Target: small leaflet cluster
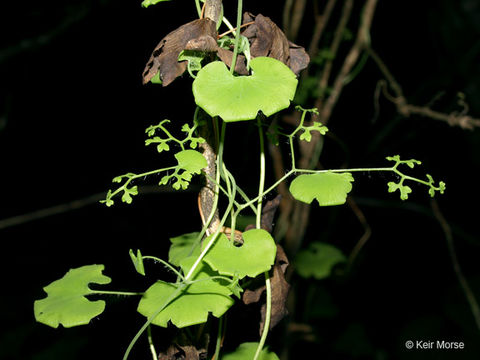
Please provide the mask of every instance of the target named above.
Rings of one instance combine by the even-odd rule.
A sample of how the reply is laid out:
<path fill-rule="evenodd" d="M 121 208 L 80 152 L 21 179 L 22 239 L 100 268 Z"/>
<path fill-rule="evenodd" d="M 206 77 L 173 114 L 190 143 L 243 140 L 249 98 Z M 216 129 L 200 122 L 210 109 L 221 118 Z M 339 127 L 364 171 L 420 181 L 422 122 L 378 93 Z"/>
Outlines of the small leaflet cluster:
<path fill-rule="evenodd" d="M 409 186 L 404 184 L 406 180 L 413 181 L 425 185 L 429 188 L 428 192 L 431 197 L 434 197 L 437 190 L 441 194 L 443 194 L 446 188 L 446 184 L 442 181 L 441 181 L 436 185 L 431 175 L 426 174 L 427 180 L 423 180 L 412 177 L 404 174 L 398 170 L 398 166 L 402 164 L 406 164 L 409 168 L 413 168 L 416 165 L 420 165 L 421 161 L 413 159 L 405 160 L 401 160 L 399 155 L 390 156 L 385 159 L 396 162 L 392 169 L 392 171 L 396 173 L 400 178 L 398 182 L 389 181 L 387 185 L 388 187 L 388 192 L 392 193 L 398 190 L 399 191 L 401 200 L 407 200 L 409 195 L 413 191 Z"/>
<path fill-rule="evenodd" d="M 139 174 L 129 173 L 115 177 L 111 182 L 118 183 L 124 183 L 114 191 L 108 190 L 105 200 L 100 201 L 110 207 L 114 204 L 113 198 L 118 194 L 123 192 L 121 200 L 129 205 L 132 201 L 132 197 L 138 194 L 138 185 L 131 186 L 132 182 L 137 179 L 167 171 L 174 171 L 170 174 L 164 175 L 160 180 L 159 185 L 166 185 L 172 182 L 172 187 L 176 190 L 187 189 L 194 174 L 200 174 L 202 169 L 207 166 L 205 158 L 199 152 L 195 150 L 199 144 L 204 143 L 205 139 L 194 135 L 196 130 L 200 124 L 195 118 L 192 127 L 187 123 L 183 125 L 181 130 L 185 133 L 185 138 L 181 140 L 173 136 L 165 126 L 171 120 L 165 119 L 158 124 L 148 127 L 145 132 L 149 138 L 145 141 L 145 145 L 157 144 L 156 148 L 159 153 L 170 150 L 170 143 L 174 142 L 178 146 L 183 150 L 174 155 L 178 163 L 177 165 L 168 168 L 155 170 Z M 157 131 L 162 131 L 165 137 L 156 136 Z M 187 143 L 191 149 L 184 149 Z"/>

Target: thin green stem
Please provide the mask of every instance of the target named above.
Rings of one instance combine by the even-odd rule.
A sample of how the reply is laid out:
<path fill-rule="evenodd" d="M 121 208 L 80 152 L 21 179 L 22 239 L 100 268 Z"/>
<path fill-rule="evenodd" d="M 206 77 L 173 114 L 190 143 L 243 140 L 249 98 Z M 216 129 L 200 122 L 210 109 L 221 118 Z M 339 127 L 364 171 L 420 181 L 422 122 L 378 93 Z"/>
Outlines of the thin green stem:
<path fill-rule="evenodd" d="M 224 316 L 221 316 L 219 319 L 217 336 L 216 341 L 215 352 L 213 358 L 213 359 L 218 360 L 219 358 L 221 345 L 221 341 L 223 332 L 223 326 L 224 320 L 223 322 Z"/>
<path fill-rule="evenodd" d="M 182 274 L 170 264 L 166 261 L 160 258 L 153 256 L 142 256 L 143 259 L 150 259 L 161 263 L 166 267 L 173 272 L 179 277 L 183 280 L 184 279 Z"/>
<path fill-rule="evenodd" d="M 251 200 L 250 199 L 242 189 L 237 185 L 236 186 L 236 191 L 245 201 L 249 202 Z M 222 178 L 225 179 L 225 176 L 229 176 L 231 179 L 233 176 L 226 167 L 224 164 L 224 170 L 222 173 Z M 220 186 L 220 190 L 225 194 L 228 196 L 228 194 L 226 190 Z M 241 204 L 234 200 L 234 205 L 238 208 Z M 255 206 L 251 205 L 250 207 L 256 215 L 256 210 Z"/>
<path fill-rule="evenodd" d="M 112 198 L 117 194 L 125 189 L 132 181 L 137 179 L 140 178 L 152 175 L 171 170 L 179 168 L 178 167 L 178 165 L 177 165 L 169 167 L 160 169 L 158 169 L 147 172 L 144 173 L 131 175 L 125 182 L 124 184 L 110 194 L 110 198 Z M 121 176 L 124 177 L 126 176 Z"/>
<path fill-rule="evenodd" d="M 200 1 L 199 0 L 195 0 L 195 3 L 198 16 L 199 17 L 201 16 L 202 8 L 200 4 Z"/>
<path fill-rule="evenodd" d="M 150 351 L 152 355 L 153 360 L 158 360 L 158 358 L 153 341 L 151 328 L 150 324 L 147 328 L 147 334 Z"/>
<path fill-rule="evenodd" d="M 180 295 L 186 286 L 187 285 L 181 284 L 172 294 L 158 309 L 144 324 L 137 333 L 132 340 L 124 353 L 123 360 L 127 360 L 130 353 L 133 347 L 139 338 L 156 317 L 162 311 L 174 300 Z"/>
<path fill-rule="evenodd" d="M 200 255 L 192 266 L 190 270 L 183 280 L 187 281 L 191 279 L 195 270 L 198 266 L 201 261 L 218 237 L 223 226 L 233 205 L 233 199 L 230 198 L 228 207 L 218 227 L 208 243 Z M 219 145 L 217 158 L 216 181 L 218 185 L 220 182 L 220 175 L 223 162 L 224 141 L 225 139 L 226 124 L 227 123 L 223 122 L 219 141 Z M 215 211 L 218 200 L 218 188 L 215 192 L 216 194 L 215 198 L 214 207 L 212 213 Z"/>
<path fill-rule="evenodd" d="M 233 177 L 227 170 L 224 163 L 223 162 L 223 167 L 222 171 L 224 174 L 224 181 L 226 182 L 228 190 L 229 190 L 227 195 L 229 199 L 235 203 L 236 187 L 235 181 Z M 234 208 L 232 207 L 230 211 L 231 225 L 230 223 L 231 229 L 231 233 L 234 234 L 235 230 L 235 226 L 236 220 Z M 234 187 L 232 190 L 232 188 L 231 183 L 232 185 L 233 183 Z"/>
<path fill-rule="evenodd" d="M 225 172 L 226 172 L 226 168 L 224 163 L 222 164 L 222 168 L 221 170 L 224 175 L 225 173 L 225 175 L 221 177 L 223 178 L 227 187 L 227 192 L 226 194 L 228 198 L 232 198 L 234 202 L 235 197 L 234 193 L 232 196 L 232 188 L 230 178 Z M 232 209 L 232 215 L 233 213 L 233 207 Z"/>
<path fill-rule="evenodd" d="M 242 8 L 243 2 L 242 0 L 238 0 L 237 13 L 237 29 L 235 36 L 235 42 L 233 55 L 231 64 L 230 73 L 233 74 L 235 67 L 237 58 L 238 50 L 240 39 L 240 30 L 242 19 Z"/>
<path fill-rule="evenodd" d="M 263 191 L 263 196 L 264 196 L 275 189 L 280 183 L 284 181 L 296 171 L 292 170 L 288 172 L 267 189 L 267 190 Z M 236 213 L 236 217 L 243 210 L 247 207 L 251 207 L 254 203 L 258 201 L 258 196 L 246 202 L 238 207 Z"/>
<path fill-rule="evenodd" d="M 261 228 L 261 219 L 262 201 L 264 193 L 265 173 L 265 152 L 264 145 L 263 130 L 261 126 L 261 121 L 260 117 L 257 117 L 257 122 L 259 130 L 260 156 L 260 172 L 259 187 L 257 207 L 256 226 L 258 229 Z M 265 278 L 266 290 L 266 310 L 264 326 L 263 332 L 254 357 L 254 360 L 258 359 L 261 353 L 267 337 L 270 324 L 271 314 L 271 300 L 272 296 L 270 279 L 268 271 L 264 273 Z"/>
<path fill-rule="evenodd" d="M 259 183 L 258 200 L 257 205 L 256 222 L 256 226 L 259 230 L 261 227 L 261 221 L 262 205 L 263 195 L 265 183 L 265 156 L 264 141 L 263 130 L 261 124 L 261 120 L 260 116 L 257 116 L 257 122 L 259 134 L 260 158 L 260 174 Z"/>
<path fill-rule="evenodd" d="M 233 26 L 225 16 L 223 16 L 222 21 L 229 29 L 234 35 L 235 37 L 236 35 L 236 30 Z"/>
<path fill-rule="evenodd" d="M 231 223 L 231 236 L 235 237 L 236 217 L 235 212 L 233 208 L 233 206 L 232 205 L 230 209 Z M 227 176 L 229 177 L 232 184 L 233 192 L 232 191 L 232 196 L 229 201 L 234 201 L 238 187 L 237 187 L 235 178 L 233 177 L 231 173 L 228 172 Z"/>
<path fill-rule="evenodd" d="M 230 283 L 234 282 L 233 281 L 232 278 L 226 277 L 228 276 L 217 275 L 215 276 L 207 277 L 195 280 L 185 281 L 184 283 L 188 285 L 190 285 L 196 283 L 213 280 L 219 279 L 217 280 L 224 280 Z"/>
<path fill-rule="evenodd" d="M 268 333 L 270 325 L 271 315 L 271 300 L 272 296 L 270 279 L 268 271 L 265 272 L 266 296 L 266 310 L 264 327 L 262 333 L 261 338 L 259 343 L 253 360 L 259 359 L 260 355 L 265 343 Z"/>
<path fill-rule="evenodd" d="M 109 295 L 128 296 L 140 296 L 144 294 L 143 292 L 131 292 L 117 291 L 97 290 L 90 290 L 90 294 Z"/>
<path fill-rule="evenodd" d="M 181 146 L 182 150 L 186 150 L 185 149 L 183 144 L 185 140 L 183 141 L 178 139 L 172 135 L 171 134 L 163 125 L 164 121 L 157 126 L 168 136 L 168 138 L 176 142 Z M 169 120 L 168 122 L 170 122 Z M 167 140 L 166 138 L 165 140 Z"/>
<path fill-rule="evenodd" d="M 288 134 L 290 149 L 290 150 L 292 169 L 296 169 L 296 164 L 294 148 L 294 138 L 297 132 L 301 130 L 303 127 L 304 122 L 307 111 L 304 110 L 302 113 L 299 125 L 298 126 L 289 136 Z"/>
<path fill-rule="evenodd" d="M 291 171 L 298 173 L 321 173 L 332 172 L 336 173 L 353 172 L 381 172 L 392 171 L 403 175 L 402 173 L 397 171 L 392 167 L 384 167 L 380 168 L 366 168 L 336 169 L 321 170 L 301 169 L 294 169 Z"/>

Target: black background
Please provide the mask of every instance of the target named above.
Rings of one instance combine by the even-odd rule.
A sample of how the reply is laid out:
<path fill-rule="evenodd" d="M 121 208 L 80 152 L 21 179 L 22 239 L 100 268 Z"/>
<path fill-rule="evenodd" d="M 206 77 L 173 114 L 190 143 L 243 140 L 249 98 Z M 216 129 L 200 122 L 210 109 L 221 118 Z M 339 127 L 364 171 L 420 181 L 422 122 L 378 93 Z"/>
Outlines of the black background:
<path fill-rule="evenodd" d="M 197 16 L 193 1 L 175 0 L 143 10 L 139 1 L 23 1 L 0 5 L 0 220 L 105 192 L 115 175 L 158 168 L 172 160 L 144 146 L 144 128 L 165 118 L 182 123 L 190 120 L 194 111 L 190 80 L 185 76 L 166 88 L 141 84 L 141 72 L 156 43 L 170 31 Z M 298 352 L 306 348 L 311 358 L 440 359 L 476 359 L 480 354 L 477 329 L 469 307 L 455 277 L 443 233 L 430 211 L 428 193 L 418 185 L 407 203 L 386 192 L 387 178 L 372 173 L 357 177 L 352 194 L 364 212 L 374 232 L 350 274 L 322 281 L 293 278 L 300 300 L 304 291 L 310 291 L 309 303 L 292 314 L 291 320 L 312 324 L 316 338 L 314 342 L 290 338 L 290 359 L 300 358 Z M 168 191 L 139 195 L 130 206 L 118 203 L 111 209 L 95 202 L 79 209 L 0 230 L 2 279 L 0 353 L 1 359 L 118 359 L 144 320 L 135 313 L 137 299 L 109 298 L 106 312 L 88 326 L 71 329 L 51 329 L 33 321 L 33 301 L 45 296 L 41 288 L 73 267 L 96 263 L 106 264 L 105 274 L 113 278 L 111 289 L 141 291 L 150 283 L 135 275 L 127 253 L 132 248 L 161 256 L 168 247 L 168 238 L 199 229 L 194 183 L 191 191 L 179 194 Z M 370 60 L 355 81 L 346 86 L 329 124 L 330 131 L 349 146 L 345 154 L 336 143 L 327 141 L 321 161 L 329 167 L 338 167 L 347 158 L 350 167 L 385 166 L 384 156 L 397 154 L 422 160 L 425 172 L 447 183 L 447 192 L 438 198 L 440 207 L 453 228 L 457 253 L 464 273 L 477 296 L 480 288 L 478 265 L 478 183 L 480 131 L 468 131 L 423 117 L 402 118 L 386 100 L 380 100 L 380 115 L 374 123 L 374 91 L 381 74 Z M 433 107 L 446 113 L 457 109 L 456 93 L 464 92 L 472 115 L 480 118 L 480 2 L 472 0 L 450 1 L 379 1 L 371 32 L 372 45 L 389 66 L 410 102 L 421 105 L 444 93 Z M 313 210 L 314 226 L 307 230 L 306 242 L 320 239 L 331 242 L 348 254 L 363 230 L 347 207 Z M 230 127 L 226 156 L 235 175 L 253 171 L 252 179 L 245 180 L 246 187 L 253 183 L 258 165 L 243 149 L 256 144 L 254 128 L 244 124 Z M 403 345 L 406 340 L 452 340 L 465 342 L 466 350 L 457 352 L 407 351 Z M 245 1 L 244 9 L 264 14 L 281 24 L 281 6 L 261 1 Z M 257 325 L 248 318 L 237 318 L 237 337 L 226 345 L 235 346 L 235 341 L 255 341 Z M 270 336 L 273 349 L 280 349 L 284 338 L 282 325 Z M 303 45 L 310 31 L 308 15 L 297 43 Z M 135 358 L 146 358 L 146 342 L 139 342 Z M 226 2 L 226 13 L 233 21 L 235 4 Z M 158 338 L 166 337 L 165 332 L 157 331 Z M 147 179 L 146 184 L 155 184 L 157 179 Z"/>

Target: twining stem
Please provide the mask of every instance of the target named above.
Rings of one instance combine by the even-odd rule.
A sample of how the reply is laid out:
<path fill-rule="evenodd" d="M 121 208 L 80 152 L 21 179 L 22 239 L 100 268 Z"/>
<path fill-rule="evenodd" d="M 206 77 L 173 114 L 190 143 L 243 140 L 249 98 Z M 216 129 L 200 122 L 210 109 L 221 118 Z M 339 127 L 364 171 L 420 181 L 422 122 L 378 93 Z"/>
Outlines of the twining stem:
<path fill-rule="evenodd" d="M 206 178 L 213 182 L 214 183 L 218 186 L 220 191 L 222 191 L 229 198 L 229 194 L 227 190 L 219 184 L 217 184 L 215 179 L 211 177 L 207 174 L 205 174 Z M 237 185 L 236 187 L 236 191 L 245 201 L 249 202 L 251 200 L 250 199 L 242 189 Z M 231 179 L 233 177 L 232 175 L 224 165 L 224 169 L 222 175 L 222 177 L 225 181 L 225 176 L 227 176 Z M 256 208 L 253 204 L 250 206 L 252 210 L 256 215 Z M 234 205 L 239 208 L 240 204 L 240 203 L 234 199 Z"/>
<path fill-rule="evenodd" d="M 147 334 L 149 346 L 152 356 L 153 360 L 158 360 L 158 358 L 153 341 L 151 329 L 151 328 L 150 324 L 147 328 Z"/>
<path fill-rule="evenodd" d="M 174 300 L 179 296 L 180 296 L 184 289 L 188 285 L 184 284 L 180 284 L 177 288 L 165 302 L 157 309 L 152 316 L 150 316 L 134 337 L 127 348 L 123 356 L 123 360 L 127 360 L 130 353 L 133 347 L 139 338 L 157 316 Z"/>
<path fill-rule="evenodd" d="M 230 73 L 233 74 L 235 67 L 237 58 L 238 50 L 240 39 L 240 31 L 236 31 L 235 40 L 234 50 L 230 69 Z M 243 2 L 242 0 L 238 0 L 237 13 L 237 24 L 236 28 L 240 30 L 242 18 L 242 8 Z"/>
<path fill-rule="evenodd" d="M 232 191 L 232 187 L 229 174 L 227 172 L 226 174 L 226 169 L 225 164 L 222 164 L 222 172 L 225 173 L 223 177 L 227 187 L 227 197 L 234 200 L 235 199 L 235 195 L 234 193 L 236 189 L 233 189 L 233 193 Z M 235 219 L 234 221 L 233 214 L 234 216 L 234 211 L 233 206 L 230 212 L 231 220 L 234 224 Z M 232 235 L 234 232 L 234 225 L 230 225 L 232 226 Z"/>
<path fill-rule="evenodd" d="M 229 197 L 229 203 L 228 208 L 220 222 L 220 223 L 209 242 L 205 247 L 200 255 L 197 259 L 184 279 L 186 281 L 190 280 L 195 270 L 198 266 L 201 261 L 218 237 L 223 226 L 228 216 L 229 211 L 233 206 L 233 199 Z M 218 185 L 220 182 L 220 175 L 222 167 L 223 161 L 223 156 L 225 135 L 226 123 L 223 121 L 219 143 L 217 158 L 216 175 L 216 181 Z M 215 192 L 215 202 L 213 212 L 212 210 L 211 215 L 213 214 L 218 202 L 218 197 L 219 193 L 217 188 Z"/>
<path fill-rule="evenodd" d="M 200 0 L 195 0 L 196 9 L 199 17 L 200 19 L 202 12 L 202 8 L 200 4 Z"/>
<path fill-rule="evenodd" d="M 294 151 L 294 142 L 293 140 L 297 132 L 301 129 L 302 129 L 307 111 L 303 111 L 302 114 L 299 125 L 298 126 L 291 134 L 287 136 L 289 139 L 290 150 L 291 158 L 292 169 L 295 169 L 296 165 Z"/>
<path fill-rule="evenodd" d="M 233 206 L 233 201 L 230 197 L 229 203 L 225 212 L 216 231 L 211 235 L 211 238 L 201 253 L 184 279 L 185 282 L 188 282 L 193 275 L 194 272 L 197 267 L 217 239 L 226 221 Z"/>
<path fill-rule="evenodd" d="M 257 122 L 259 134 L 260 150 L 260 174 L 259 183 L 258 200 L 257 205 L 256 224 L 256 228 L 261 229 L 261 218 L 262 206 L 263 194 L 265 183 L 265 161 L 264 140 L 263 131 L 260 116 L 257 116 Z"/>
<path fill-rule="evenodd" d="M 182 274 L 166 261 L 160 258 L 153 256 L 142 256 L 142 259 L 150 259 L 161 263 L 166 267 L 177 275 L 177 277 L 182 278 L 180 279 L 184 280 L 184 278 Z"/>
<path fill-rule="evenodd" d="M 231 33 L 234 33 L 234 36 L 236 36 L 236 32 L 237 28 L 232 28 L 227 31 L 223 33 L 218 35 L 218 37 L 219 39 Z M 240 28 L 246 27 L 255 23 L 256 22 L 252 21 L 241 25 Z"/>
<path fill-rule="evenodd" d="M 219 319 L 217 336 L 216 341 L 215 351 L 214 355 L 212 359 L 219 359 L 221 344 L 222 340 L 223 330 L 224 324 L 223 326 L 224 320 L 224 316 L 221 316 Z"/>
<path fill-rule="evenodd" d="M 222 21 L 230 30 L 231 31 L 235 34 L 235 28 L 233 26 L 225 16 L 222 19 Z M 220 35 L 219 38 L 221 37 Z"/>
<path fill-rule="evenodd" d="M 257 121 L 259 132 L 260 154 L 260 170 L 259 187 L 257 203 L 256 228 L 261 229 L 261 218 L 262 202 L 264 193 L 265 175 L 265 156 L 264 141 L 263 130 L 261 124 L 261 119 L 258 115 Z M 269 273 L 267 270 L 264 274 L 265 278 L 266 290 L 266 310 L 264 326 L 259 344 L 258 345 L 254 358 L 254 360 L 258 359 L 261 353 L 267 337 L 270 324 L 271 312 L 271 300 L 272 296 L 271 291 L 271 285 L 270 280 Z"/>
<path fill-rule="evenodd" d="M 160 169 L 158 169 L 147 172 L 139 174 L 129 175 L 125 175 L 121 176 L 122 178 L 127 176 L 128 178 L 123 185 L 113 192 L 110 195 L 111 198 L 124 189 L 129 184 L 134 180 L 140 178 L 144 178 L 144 177 L 152 175 L 171 170 L 177 169 L 179 165 L 177 165 L 169 167 Z"/>
<path fill-rule="evenodd" d="M 255 354 L 254 360 L 258 360 L 266 340 L 268 332 L 270 326 L 271 312 L 271 284 L 269 275 L 268 270 L 265 274 L 266 294 L 266 310 L 264 328 L 263 327 L 262 335 Z"/>
<path fill-rule="evenodd" d="M 128 296 L 140 296 L 144 294 L 143 292 L 129 292 L 117 291 L 97 290 L 91 290 L 90 288 L 90 294 L 109 295 Z"/>

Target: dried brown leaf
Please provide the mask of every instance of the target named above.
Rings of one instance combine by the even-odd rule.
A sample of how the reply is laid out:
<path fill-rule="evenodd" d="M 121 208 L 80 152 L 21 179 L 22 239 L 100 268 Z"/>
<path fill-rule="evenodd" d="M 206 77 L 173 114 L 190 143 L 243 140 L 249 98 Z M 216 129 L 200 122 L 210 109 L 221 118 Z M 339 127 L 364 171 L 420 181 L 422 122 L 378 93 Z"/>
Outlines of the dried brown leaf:
<path fill-rule="evenodd" d="M 273 222 L 276 211 L 280 204 L 282 196 L 278 195 L 273 199 L 266 202 L 262 209 L 261 222 L 261 228 L 265 230 L 270 233 L 272 232 L 273 228 Z M 251 224 L 245 228 L 245 231 L 255 228 L 255 225 Z"/>
<path fill-rule="evenodd" d="M 162 39 L 154 50 L 143 72 L 143 84 L 148 83 L 159 71 L 163 86 L 169 85 L 174 79 L 182 74 L 186 69 L 187 65 L 187 61 L 178 62 L 179 53 L 184 50 L 189 42 L 193 40 L 205 37 L 215 39 L 217 35 L 215 23 L 209 19 L 198 19 L 183 25 L 170 33 Z"/>
<path fill-rule="evenodd" d="M 261 226 L 262 228 L 270 233 L 272 233 L 273 227 L 273 222 L 276 211 L 278 208 L 280 204 L 282 197 L 281 195 L 277 195 L 273 200 L 268 201 L 265 205 L 262 210 L 261 222 Z"/>
<path fill-rule="evenodd" d="M 207 355 L 207 350 L 209 339 L 208 333 L 201 336 L 200 343 L 195 346 L 189 338 L 182 331 L 175 339 L 173 343 L 168 347 L 166 351 L 159 354 L 158 360 L 198 360 L 205 359 Z"/>
<path fill-rule="evenodd" d="M 289 41 L 281 30 L 271 19 L 260 14 L 256 15 L 249 13 L 244 13 L 243 22 L 245 24 L 253 21 L 254 23 L 246 27 L 242 34 L 248 38 L 250 42 L 250 52 L 252 57 L 266 56 L 274 58 L 289 66 L 294 73 L 298 75 L 300 71 L 306 68 L 310 60 L 304 48 Z"/>
<path fill-rule="evenodd" d="M 188 41 L 185 47 L 185 50 L 201 51 L 206 52 L 216 52 L 218 48 L 218 46 L 216 40 L 211 36 L 207 35 L 203 35 L 199 37 Z"/>
<path fill-rule="evenodd" d="M 223 63 L 224 62 L 230 69 L 231 65 L 233 56 L 233 52 L 229 50 L 218 47 L 217 50 L 217 55 Z M 245 64 L 245 56 L 241 55 L 237 55 L 237 58 L 235 66 L 235 71 L 237 74 L 244 75 L 248 75 L 248 71 Z"/>
<path fill-rule="evenodd" d="M 285 279 L 285 271 L 289 264 L 288 259 L 283 249 L 280 245 L 277 245 L 277 251 L 276 258 L 271 277 L 270 277 L 272 297 L 271 302 L 271 310 L 270 329 L 280 322 L 288 312 L 286 308 L 286 302 L 290 286 Z M 261 296 L 265 289 L 265 285 L 253 290 L 246 289 L 242 297 L 243 301 L 246 305 L 260 301 Z M 266 304 L 261 305 L 261 320 L 259 328 L 260 334 L 262 333 L 265 322 L 266 310 Z"/>
<path fill-rule="evenodd" d="M 310 61 L 310 57 L 304 48 L 289 41 L 289 47 L 290 53 L 289 66 L 294 73 L 298 75 L 301 71 L 307 67 Z"/>

